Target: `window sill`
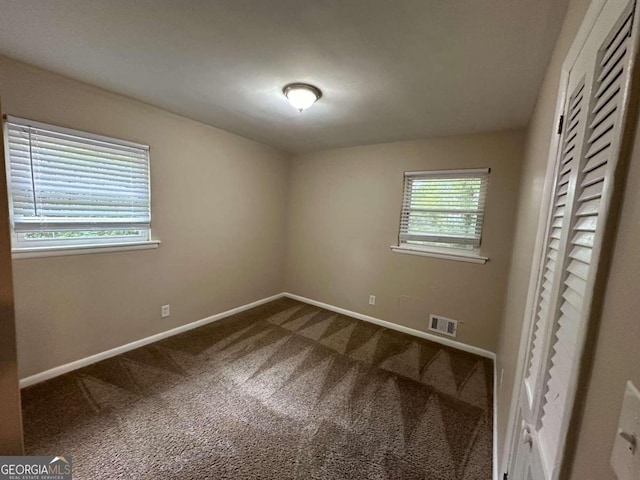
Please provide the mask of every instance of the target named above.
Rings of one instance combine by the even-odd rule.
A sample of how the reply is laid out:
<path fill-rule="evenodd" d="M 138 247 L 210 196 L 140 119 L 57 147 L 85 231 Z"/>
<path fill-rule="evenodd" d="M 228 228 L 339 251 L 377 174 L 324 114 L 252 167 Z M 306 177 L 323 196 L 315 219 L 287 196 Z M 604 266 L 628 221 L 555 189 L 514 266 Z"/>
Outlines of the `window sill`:
<path fill-rule="evenodd" d="M 413 248 L 402 246 L 392 245 L 391 248 L 394 253 L 422 256 L 444 259 L 477 264 L 485 264 L 489 259 L 486 257 L 481 256 L 474 253 L 460 252 L 453 252 L 435 248 L 431 249 L 427 248 Z"/>
<path fill-rule="evenodd" d="M 154 249 L 158 248 L 160 241 L 154 240 L 149 241 L 126 243 L 117 243 L 97 245 L 52 246 L 46 247 L 22 248 L 12 249 L 12 259 L 24 259 L 44 257 L 65 256 L 116 252 L 126 251 Z"/>

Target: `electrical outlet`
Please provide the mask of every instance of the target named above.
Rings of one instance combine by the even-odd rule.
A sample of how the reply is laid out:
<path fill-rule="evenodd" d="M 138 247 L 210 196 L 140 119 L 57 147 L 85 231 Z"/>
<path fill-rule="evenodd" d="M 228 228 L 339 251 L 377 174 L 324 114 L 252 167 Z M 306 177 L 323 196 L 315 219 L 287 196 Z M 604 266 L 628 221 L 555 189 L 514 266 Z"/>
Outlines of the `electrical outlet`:
<path fill-rule="evenodd" d="M 170 315 L 170 305 L 163 305 L 161 308 L 161 318 L 169 317 Z"/>
<path fill-rule="evenodd" d="M 369 298 L 369 305 L 375 305 L 376 301 L 376 296 L 374 295 L 370 295 Z"/>

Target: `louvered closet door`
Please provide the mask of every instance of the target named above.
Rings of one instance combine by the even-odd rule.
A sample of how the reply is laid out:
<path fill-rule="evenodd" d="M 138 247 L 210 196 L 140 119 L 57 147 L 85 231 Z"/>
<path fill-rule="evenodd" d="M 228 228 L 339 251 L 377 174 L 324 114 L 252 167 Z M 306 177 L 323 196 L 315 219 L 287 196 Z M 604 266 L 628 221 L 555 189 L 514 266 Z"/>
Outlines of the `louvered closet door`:
<path fill-rule="evenodd" d="M 619 158 L 621 134 L 625 116 L 631 67 L 637 43 L 635 0 L 608 0 L 605 5 L 569 73 L 568 96 L 564 111 L 564 123 L 556 165 L 555 180 L 545 232 L 545 239 L 532 319 L 533 323 L 521 396 L 518 426 L 521 430 L 519 442 L 512 451 L 510 478 L 558 479 L 571 411 L 573 407 L 582 351 L 588 322 L 590 317 L 601 247 L 611 205 L 613 182 Z"/>
<path fill-rule="evenodd" d="M 558 267 L 565 255 L 567 246 L 561 241 L 568 233 L 576 181 L 580 151 L 584 136 L 586 119 L 585 83 L 582 78 L 572 84 L 573 92 L 568 101 L 564 134 L 560 152 L 560 160 L 557 166 L 554 194 L 552 200 L 550 215 L 548 222 L 545 255 L 538 289 L 532 347 L 525 381 L 528 408 L 533 409 L 537 392 L 543 380 L 541 366 L 545 361 L 545 347 L 548 342 L 550 320 L 557 307 L 554 289 L 559 280 L 557 276 L 561 275 L 563 269 Z"/>

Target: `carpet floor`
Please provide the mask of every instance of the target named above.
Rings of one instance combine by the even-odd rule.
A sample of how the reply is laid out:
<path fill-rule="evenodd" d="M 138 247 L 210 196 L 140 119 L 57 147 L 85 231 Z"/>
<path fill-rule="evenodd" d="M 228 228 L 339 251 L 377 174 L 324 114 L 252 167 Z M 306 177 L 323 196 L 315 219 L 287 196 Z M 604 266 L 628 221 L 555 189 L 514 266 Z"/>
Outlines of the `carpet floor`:
<path fill-rule="evenodd" d="M 492 361 L 484 358 L 284 298 L 151 345 L 115 357 L 22 390 L 26 450 L 29 455 L 72 455 L 75 480 L 130 479 L 359 479 L 491 480 L 492 456 Z"/>

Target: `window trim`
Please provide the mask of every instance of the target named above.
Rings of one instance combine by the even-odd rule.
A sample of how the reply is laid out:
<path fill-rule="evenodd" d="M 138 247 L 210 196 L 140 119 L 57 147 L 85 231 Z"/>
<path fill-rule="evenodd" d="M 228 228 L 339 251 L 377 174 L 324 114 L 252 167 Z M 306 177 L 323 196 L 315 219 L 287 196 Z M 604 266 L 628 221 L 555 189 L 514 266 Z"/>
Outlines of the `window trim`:
<path fill-rule="evenodd" d="M 405 254 L 451 260 L 469 263 L 484 264 L 490 259 L 488 257 L 482 256 L 474 252 L 457 249 L 444 248 L 424 246 L 412 246 L 410 247 L 405 244 L 403 245 L 391 245 L 390 247 L 394 254 L 395 253 Z"/>
<path fill-rule="evenodd" d="M 402 218 L 405 208 L 406 183 L 408 177 L 432 176 L 434 177 L 451 175 L 453 179 L 458 174 L 460 179 L 467 176 L 488 175 L 492 172 L 490 168 L 477 168 L 471 169 L 432 170 L 422 171 L 405 171 L 403 174 L 403 182 L 402 201 L 400 217 L 400 224 L 398 232 L 398 244 L 389 246 L 394 253 L 406 254 L 431 257 L 480 264 L 485 264 L 490 258 L 480 255 L 480 244 L 475 249 L 467 249 L 441 246 L 413 244 L 401 241 L 402 233 Z M 484 203 L 481 214 L 483 217 L 481 231 L 481 239 L 485 221 L 486 211 L 486 189 L 485 192 Z"/>
<path fill-rule="evenodd" d="M 113 137 L 97 134 L 82 130 L 69 128 L 56 125 L 5 114 L 3 117 L 3 121 L 28 127 L 40 128 L 46 130 L 52 130 L 59 133 L 70 135 L 79 136 L 79 134 L 89 139 L 116 144 L 121 146 L 150 151 L 150 147 L 147 145 L 134 142 Z"/>
<path fill-rule="evenodd" d="M 7 173 L 9 212 L 11 230 L 12 254 L 12 259 L 18 259 L 85 254 L 150 249 L 158 248 L 160 241 L 153 239 L 151 228 L 151 199 L 150 146 L 130 141 L 76 129 L 69 128 L 9 115 L 2 115 L 2 122 L 6 125 L 3 129 L 3 140 L 5 147 L 4 169 Z M 146 230 L 145 239 L 139 235 L 135 236 L 129 241 L 108 242 L 108 238 L 100 238 L 100 241 L 93 243 L 82 243 L 81 238 L 66 245 L 54 240 L 48 245 L 45 241 L 39 242 L 41 245 L 26 247 L 18 244 L 18 237 L 21 232 L 17 231 L 15 227 L 11 179 L 11 162 L 9 150 L 9 131 L 7 123 L 42 129 L 58 133 L 71 135 L 92 140 L 143 150 L 147 152 L 147 183 L 149 194 L 149 225 L 142 230 Z M 91 229 L 100 230 L 103 225 L 99 223 L 90 224 Z"/>
<path fill-rule="evenodd" d="M 153 249 L 158 248 L 161 242 L 158 240 L 150 240 L 148 241 L 140 241 L 136 242 L 120 243 L 80 245 L 56 246 L 21 248 L 16 248 L 12 249 L 12 259 L 15 260 L 35 258 L 67 256 L 76 255 L 91 254 Z"/>

